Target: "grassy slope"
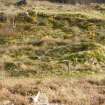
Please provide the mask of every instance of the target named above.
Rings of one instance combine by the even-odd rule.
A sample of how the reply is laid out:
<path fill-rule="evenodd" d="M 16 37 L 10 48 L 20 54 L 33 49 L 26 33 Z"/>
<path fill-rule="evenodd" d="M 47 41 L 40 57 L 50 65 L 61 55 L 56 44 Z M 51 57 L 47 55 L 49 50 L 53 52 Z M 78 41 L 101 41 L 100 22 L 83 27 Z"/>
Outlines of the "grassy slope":
<path fill-rule="evenodd" d="M 50 99 L 50 102 L 56 102 L 60 104 L 71 105 L 104 105 L 105 94 L 104 93 L 104 87 L 105 85 L 104 80 L 105 74 L 104 76 L 105 54 L 105 48 L 104 46 L 105 42 L 105 38 L 104 34 L 105 30 L 105 5 L 77 6 L 53 4 L 46 2 L 40 2 L 38 6 L 40 8 L 36 8 L 36 3 L 31 1 L 27 6 L 20 7 L 16 7 L 11 3 L 5 2 L 1 2 L 2 5 L 0 10 L 2 13 L 0 15 L 4 19 L 0 19 L 0 64 L 1 71 L 0 72 L 1 83 L 0 92 L 1 90 L 0 100 L 4 100 L 8 99 L 15 103 L 15 105 L 29 105 L 28 101 L 27 96 L 31 95 L 36 94 L 37 91 L 41 90 L 46 92 Z M 38 11 L 37 17 L 36 14 L 37 9 Z M 29 14 L 27 16 L 26 12 Z M 16 99 L 16 102 L 13 100 Z M 93 78 L 92 80 L 89 78 Z"/>
<path fill-rule="evenodd" d="M 84 7 L 86 6 L 78 6 L 76 7 L 65 5 L 66 6 L 50 4 L 51 3 L 45 4 L 41 3 L 39 7 L 40 8 L 30 8 L 27 6 L 18 8 L 14 7 L 16 11 L 15 14 L 9 13 L 5 10 L 4 9 L 4 14 L 1 14 L 2 17 L 7 18 L 8 22 L 5 21 L 7 20 L 1 20 L 0 26 L 0 42 L 1 48 L 0 46 L 1 60 L 1 67 L 7 71 L 9 75 L 16 76 L 29 76 L 33 74 L 36 75 L 41 73 L 42 75 L 49 74 L 47 75 L 52 74 L 61 75 L 65 73 L 65 71 L 77 70 L 78 71 L 92 71 L 96 72 L 104 70 L 105 53 L 104 42 L 105 21 L 104 16 L 104 5 L 97 6 Z M 36 12 L 38 9 L 38 13 L 36 17 Z M 11 7 L 8 11 L 12 11 Z M 91 12 L 88 14 L 89 10 Z M 27 11 L 29 15 L 26 14 Z"/>

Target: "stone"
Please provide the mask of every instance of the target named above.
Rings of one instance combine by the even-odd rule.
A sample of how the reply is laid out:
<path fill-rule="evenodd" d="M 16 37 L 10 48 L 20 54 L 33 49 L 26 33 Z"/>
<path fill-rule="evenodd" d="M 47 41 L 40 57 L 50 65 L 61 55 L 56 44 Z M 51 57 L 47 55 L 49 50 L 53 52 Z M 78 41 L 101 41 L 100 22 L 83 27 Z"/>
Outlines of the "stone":
<path fill-rule="evenodd" d="M 37 92 L 39 93 L 35 96 L 31 96 L 29 99 L 31 100 L 29 101 L 36 105 L 49 105 L 48 98 L 45 93 L 41 92 Z"/>
<path fill-rule="evenodd" d="M 19 0 L 16 4 L 17 6 L 26 5 L 27 3 L 27 1 L 25 0 Z"/>

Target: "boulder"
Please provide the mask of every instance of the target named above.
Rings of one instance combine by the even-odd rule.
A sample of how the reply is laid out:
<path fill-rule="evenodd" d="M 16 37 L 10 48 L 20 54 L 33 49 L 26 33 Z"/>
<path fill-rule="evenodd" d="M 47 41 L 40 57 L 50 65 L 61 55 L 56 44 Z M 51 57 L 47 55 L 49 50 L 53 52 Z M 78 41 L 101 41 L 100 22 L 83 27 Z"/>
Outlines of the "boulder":
<path fill-rule="evenodd" d="M 27 3 L 27 1 L 25 0 L 19 0 L 16 4 L 17 6 L 26 5 Z"/>

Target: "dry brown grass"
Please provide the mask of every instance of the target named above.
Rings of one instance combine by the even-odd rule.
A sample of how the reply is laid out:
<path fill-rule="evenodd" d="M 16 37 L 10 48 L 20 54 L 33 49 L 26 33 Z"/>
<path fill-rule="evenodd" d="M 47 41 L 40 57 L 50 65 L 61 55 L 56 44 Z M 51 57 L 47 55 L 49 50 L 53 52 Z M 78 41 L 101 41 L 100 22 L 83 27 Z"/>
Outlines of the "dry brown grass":
<path fill-rule="evenodd" d="M 71 79 L 69 78 L 67 79 L 55 77 L 56 78 L 46 78 L 42 80 L 43 79 L 33 79 L 29 78 L 17 79 L 13 78 L 9 79 L 9 78 L 4 80 L 0 82 L 4 84 L 2 84 L 0 90 L 0 99 L 2 100 L 6 100 L 6 99 L 11 101 L 17 105 L 28 105 L 30 104 L 28 98 L 28 97 L 32 95 L 36 95 L 38 91 L 42 91 L 46 93 L 49 98 L 49 102 L 52 103 L 57 103 L 67 105 L 100 105 L 104 105 L 105 101 L 105 93 L 104 95 L 105 85 L 103 81 L 102 83 L 100 82 L 105 80 L 103 79 L 94 79 L 96 78 L 90 79 L 89 76 L 86 80 L 86 78 L 78 79 Z"/>

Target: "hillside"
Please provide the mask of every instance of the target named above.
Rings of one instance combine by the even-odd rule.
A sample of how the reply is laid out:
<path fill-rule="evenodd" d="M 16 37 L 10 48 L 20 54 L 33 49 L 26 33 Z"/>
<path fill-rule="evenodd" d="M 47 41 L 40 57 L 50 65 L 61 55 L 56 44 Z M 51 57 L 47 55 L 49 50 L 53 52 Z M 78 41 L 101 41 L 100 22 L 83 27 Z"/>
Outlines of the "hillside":
<path fill-rule="evenodd" d="M 60 105 L 105 105 L 105 96 L 104 92 L 105 88 L 105 35 L 105 4 L 78 5 L 62 4 L 56 3 L 52 3 L 45 1 L 29 1 L 27 5 L 19 7 L 15 5 L 13 0 L 4 1 L 0 0 L 0 62 L 0 84 L 1 82 L 0 91 L 0 98 L 1 102 L 9 100 L 15 104 L 13 105 L 30 105 L 27 97 L 31 95 L 35 95 L 39 91 L 45 91 L 48 96 L 51 103 L 57 103 Z"/>

